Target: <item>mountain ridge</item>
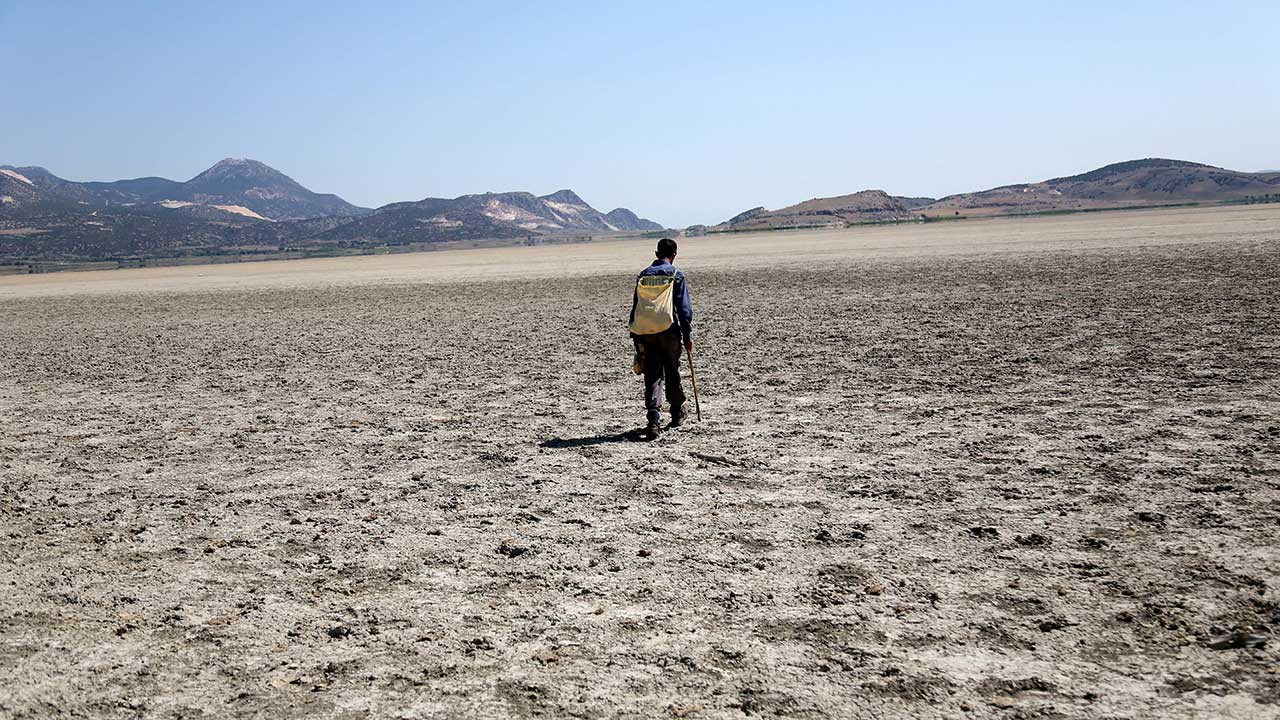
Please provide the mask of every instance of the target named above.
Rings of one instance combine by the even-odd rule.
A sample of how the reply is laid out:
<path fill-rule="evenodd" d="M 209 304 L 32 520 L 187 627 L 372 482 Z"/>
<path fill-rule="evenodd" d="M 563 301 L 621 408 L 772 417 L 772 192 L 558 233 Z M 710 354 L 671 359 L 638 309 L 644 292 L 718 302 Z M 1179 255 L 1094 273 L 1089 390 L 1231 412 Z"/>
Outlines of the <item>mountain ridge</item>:
<path fill-rule="evenodd" d="M 460 241 L 533 239 L 537 236 L 579 237 L 618 232 L 656 232 L 663 227 L 622 207 L 601 213 L 568 188 L 539 196 L 527 191 L 493 192 L 391 203 L 372 210 L 353 206 L 335 195 L 314 193 L 282 173 L 256 160 L 227 157 L 183 183 L 155 176 L 105 182 L 69 182 L 38 166 L 0 166 L 0 261 L 159 257 L 178 255 L 361 248 L 402 245 L 421 246 Z M 945 217 L 1004 215 L 1204 203 L 1280 201 L 1280 172 L 1247 173 L 1186 160 L 1144 158 L 1109 164 L 1086 172 L 939 198 L 898 196 L 876 189 L 804 201 L 777 210 L 755 207 L 711 228 L 697 226 L 699 232 L 847 226 L 851 224 L 906 221 Z"/>
<path fill-rule="evenodd" d="M 1280 196 L 1280 173 L 1237 171 L 1197 162 L 1160 158 L 1144 158 L 1114 163 L 1073 175 L 1062 176 L 1035 183 L 1020 183 L 939 198 L 892 196 L 879 190 L 866 190 L 847 195 L 811 199 L 773 212 L 762 207 L 751 208 L 712 228 L 716 231 L 838 226 L 867 222 L 888 222 L 968 215 L 1011 215 L 1082 210 L 1241 201 Z"/>
<path fill-rule="evenodd" d="M 569 188 L 541 196 L 522 191 L 476 194 L 393 203 L 371 210 L 354 206 L 335 195 L 313 193 L 286 175 L 257 160 L 227 157 L 183 183 L 155 176 L 107 182 L 78 182 L 66 180 L 41 167 L 0 166 L 0 259 L 74 260 L 279 250 L 287 248 L 344 248 L 526 238 L 538 235 L 571 235 L 662 230 L 662 226 L 621 207 L 602 214 Z"/>
<path fill-rule="evenodd" d="M 28 177 L 34 186 L 46 194 L 34 208 L 35 212 L 67 203 L 106 207 L 112 204 L 131 205 L 176 201 L 211 206 L 224 205 L 245 207 L 267 219 L 276 220 L 291 220 L 330 215 L 353 215 L 368 211 L 331 194 L 314 193 L 283 173 L 255 160 L 226 158 L 184 182 L 153 176 L 125 180 L 76 182 L 64 179 L 39 166 L 20 167 L 1 166 Z"/>
<path fill-rule="evenodd" d="M 1080 174 L 1052 178 L 1039 182 L 1008 185 L 981 191 L 948 196 L 920 209 L 923 216 L 934 217 L 967 213 L 973 215 L 1003 215 L 1213 202 L 1238 201 L 1280 193 L 1280 175 L 1236 171 L 1202 163 L 1164 158 L 1144 158 L 1109 164 Z"/>

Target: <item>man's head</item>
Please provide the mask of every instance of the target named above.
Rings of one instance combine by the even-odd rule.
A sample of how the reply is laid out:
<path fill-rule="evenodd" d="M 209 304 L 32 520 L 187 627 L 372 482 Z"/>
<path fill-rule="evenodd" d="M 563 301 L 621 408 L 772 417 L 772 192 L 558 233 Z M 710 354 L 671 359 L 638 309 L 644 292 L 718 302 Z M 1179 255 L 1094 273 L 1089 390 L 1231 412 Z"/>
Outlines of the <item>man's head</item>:
<path fill-rule="evenodd" d="M 677 244 L 672 238 L 663 238 L 657 243 L 656 256 L 660 259 L 674 259 L 677 251 Z"/>

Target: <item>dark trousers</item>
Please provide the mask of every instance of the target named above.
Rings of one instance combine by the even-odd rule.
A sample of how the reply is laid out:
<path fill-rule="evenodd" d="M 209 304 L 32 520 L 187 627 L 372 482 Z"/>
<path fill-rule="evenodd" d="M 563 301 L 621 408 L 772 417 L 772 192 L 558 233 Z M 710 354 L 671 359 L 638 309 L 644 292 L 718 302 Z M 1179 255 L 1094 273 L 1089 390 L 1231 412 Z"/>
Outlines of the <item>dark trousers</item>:
<path fill-rule="evenodd" d="M 681 414 L 686 398 L 682 386 L 680 374 L 680 361 L 683 344 L 679 330 L 673 326 L 671 330 L 651 335 L 637 335 L 633 337 L 638 349 L 643 353 L 643 373 L 645 388 L 645 403 L 648 423 L 659 423 L 661 404 L 665 380 L 665 395 L 673 414 Z"/>

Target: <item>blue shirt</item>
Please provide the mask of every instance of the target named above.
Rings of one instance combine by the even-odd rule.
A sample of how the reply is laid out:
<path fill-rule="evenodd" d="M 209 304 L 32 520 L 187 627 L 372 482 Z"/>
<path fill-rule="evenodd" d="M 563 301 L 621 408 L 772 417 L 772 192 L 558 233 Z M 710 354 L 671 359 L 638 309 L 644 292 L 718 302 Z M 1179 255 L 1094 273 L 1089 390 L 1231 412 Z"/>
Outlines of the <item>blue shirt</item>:
<path fill-rule="evenodd" d="M 692 307 L 684 272 L 674 267 L 667 259 L 657 259 L 638 274 L 637 278 L 652 275 L 675 276 L 674 301 L 676 318 L 683 340 L 687 342 L 691 339 L 692 331 Z M 629 323 L 634 320 L 634 316 L 637 299 L 633 291 L 633 303 L 629 319 Z"/>

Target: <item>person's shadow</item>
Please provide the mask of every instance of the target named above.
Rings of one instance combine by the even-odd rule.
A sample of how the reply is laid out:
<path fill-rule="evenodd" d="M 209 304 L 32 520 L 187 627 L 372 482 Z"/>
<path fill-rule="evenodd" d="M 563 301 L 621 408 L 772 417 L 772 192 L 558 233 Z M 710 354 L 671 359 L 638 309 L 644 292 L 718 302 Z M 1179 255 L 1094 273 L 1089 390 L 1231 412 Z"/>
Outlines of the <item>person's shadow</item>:
<path fill-rule="evenodd" d="M 540 447 L 556 449 L 561 449 L 587 447 L 611 443 L 630 442 L 641 442 L 645 440 L 644 429 L 633 429 L 617 433 L 605 434 L 576 438 L 553 438 L 540 443 Z"/>

